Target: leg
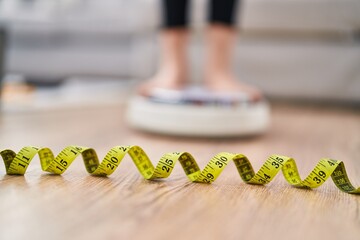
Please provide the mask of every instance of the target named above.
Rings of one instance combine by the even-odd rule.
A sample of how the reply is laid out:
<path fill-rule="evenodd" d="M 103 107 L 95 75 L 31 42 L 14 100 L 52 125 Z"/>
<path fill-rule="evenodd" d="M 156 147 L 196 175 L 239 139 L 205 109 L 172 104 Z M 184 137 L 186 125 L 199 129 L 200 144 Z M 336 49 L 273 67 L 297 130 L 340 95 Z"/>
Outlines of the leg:
<path fill-rule="evenodd" d="M 231 70 L 231 62 L 236 36 L 236 31 L 233 26 L 234 22 L 234 14 L 237 0 L 212 0 L 211 2 L 209 18 L 210 25 L 207 32 L 207 56 L 205 64 L 205 84 L 207 88 L 213 91 L 224 92 L 246 92 L 253 100 L 259 100 L 262 96 L 261 92 L 255 88 L 244 83 L 238 81 Z"/>
<path fill-rule="evenodd" d="M 152 89 L 156 88 L 177 89 L 183 88 L 186 83 L 187 72 L 186 59 L 186 49 L 188 32 L 187 29 L 187 16 L 188 0 L 162 0 L 163 22 L 163 28 L 160 33 L 161 59 L 159 68 L 155 76 L 140 86 L 139 89 L 140 94 L 148 96 Z"/>

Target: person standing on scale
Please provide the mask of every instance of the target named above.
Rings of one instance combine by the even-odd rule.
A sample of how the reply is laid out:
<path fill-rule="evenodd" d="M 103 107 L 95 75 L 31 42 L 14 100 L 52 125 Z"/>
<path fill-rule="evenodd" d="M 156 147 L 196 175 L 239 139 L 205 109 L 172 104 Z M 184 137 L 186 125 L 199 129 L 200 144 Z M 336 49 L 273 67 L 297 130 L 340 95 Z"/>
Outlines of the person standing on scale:
<path fill-rule="evenodd" d="M 251 100 L 257 101 L 263 98 L 261 91 L 256 88 L 238 80 L 234 75 L 231 69 L 231 60 L 237 33 L 234 24 L 236 6 L 239 2 L 236 0 L 210 0 L 208 15 L 208 21 L 209 25 L 206 32 L 206 48 L 207 52 L 204 71 L 204 88 L 212 92 L 219 93 L 239 93 L 248 95 Z M 162 54 L 159 68 L 154 76 L 138 87 L 138 92 L 140 95 L 147 96 L 151 95 L 151 91 L 157 88 L 172 90 L 181 90 L 185 88 L 188 82 L 187 75 L 186 47 L 189 33 L 188 28 L 188 16 L 189 0 L 162 0 L 162 15 L 163 23 L 160 38 Z"/>

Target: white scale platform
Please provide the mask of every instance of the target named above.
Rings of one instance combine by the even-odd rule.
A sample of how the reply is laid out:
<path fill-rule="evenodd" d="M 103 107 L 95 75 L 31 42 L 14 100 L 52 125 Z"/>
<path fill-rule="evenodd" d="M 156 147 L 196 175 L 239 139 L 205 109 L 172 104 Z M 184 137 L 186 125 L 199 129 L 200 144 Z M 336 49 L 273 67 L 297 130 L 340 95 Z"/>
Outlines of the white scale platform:
<path fill-rule="evenodd" d="M 127 111 L 127 120 L 132 127 L 151 132 L 182 136 L 214 137 L 237 136 L 253 135 L 260 134 L 266 131 L 269 125 L 270 119 L 270 111 L 269 104 L 264 100 L 256 102 L 250 101 L 246 95 L 236 94 L 220 94 L 208 92 L 202 89 L 196 88 L 192 88 L 183 91 L 179 91 L 159 89 L 154 90 L 150 97 L 135 96 L 130 100 Z"/>

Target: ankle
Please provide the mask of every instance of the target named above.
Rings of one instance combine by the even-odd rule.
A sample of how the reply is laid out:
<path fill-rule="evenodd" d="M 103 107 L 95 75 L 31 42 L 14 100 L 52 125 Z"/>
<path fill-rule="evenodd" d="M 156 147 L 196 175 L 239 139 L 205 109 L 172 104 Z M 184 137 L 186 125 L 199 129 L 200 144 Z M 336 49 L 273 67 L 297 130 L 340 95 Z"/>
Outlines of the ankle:
<path fill-rule="evenodd" d="M 185 66 L 177 64 L 164 64 L 160 66 L 156 74 L 156 76 L 161 76 L 169 79 L 169 81 L 183 81 L 187 76 L 187 69 Z"/>
<path fill-rule="evenodd" d="M 220 80 L 218 79 L 224 79 L 220 81 L 226 81 L 234 78 L 232 73 L 230 72 L 232 71 L 221 69 L 212 69 L 207 71 L 206 71 L 204 75 L 204 80 L 206 83 L 210 83 L 215 82 Z"/>

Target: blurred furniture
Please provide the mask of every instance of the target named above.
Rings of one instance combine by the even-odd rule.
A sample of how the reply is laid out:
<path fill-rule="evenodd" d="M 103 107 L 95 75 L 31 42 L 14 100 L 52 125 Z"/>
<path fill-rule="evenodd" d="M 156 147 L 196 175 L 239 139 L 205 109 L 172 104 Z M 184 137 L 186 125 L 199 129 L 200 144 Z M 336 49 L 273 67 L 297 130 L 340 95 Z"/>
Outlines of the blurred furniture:
<path fill-rule="evenodd" d="M 4 64 L 5 46 L 6 34 L 5 27 L 4 27 L 0 25 L 0 96 L 1 98 L 2 84 L 2 83 L 4 75 Z"/>
<path fill-rule="evenodd" d="M 360 0 L 244 0 L 239 9 L 238 25 L 241 32 L 235 56 L 235 69 L 241 79 L 257 85 L 269 95 L 277 97 L 322 99 L 331 100 L 360 101 Z M 7 23 L 10 30 L 10 45 L 7 56 L 7 71 L 49 81 L 70 76 L 115 76 L 127 78 L 146 78 L 155 71 L 158 52 L 156 41 L 156 31 L 159 25 L 159 1 L 147 0 L 109 0 L 105 1 L 89 0 L 58 1 L 36 0 L 0 0 L 0 21 Z M 200 80 L 202 49 L 202 40 L 197 33 L 190 44 L 192 65 L 196 67 L 192 73 L 192 79 Z M 204 28 L 204 11 L 205 0 L 191 1 L 194 5 L 192 14 L 193 28 L 196 33 L 201 32 Z"/>

